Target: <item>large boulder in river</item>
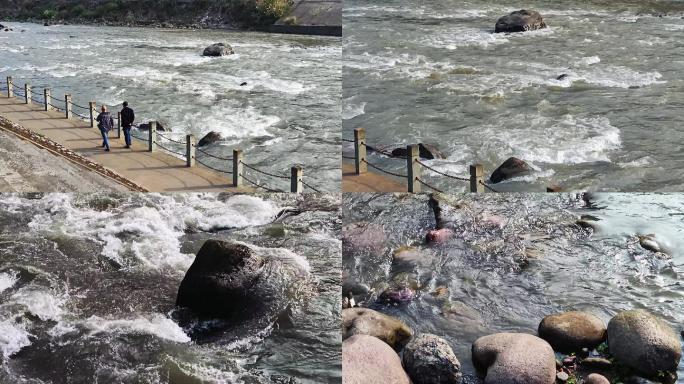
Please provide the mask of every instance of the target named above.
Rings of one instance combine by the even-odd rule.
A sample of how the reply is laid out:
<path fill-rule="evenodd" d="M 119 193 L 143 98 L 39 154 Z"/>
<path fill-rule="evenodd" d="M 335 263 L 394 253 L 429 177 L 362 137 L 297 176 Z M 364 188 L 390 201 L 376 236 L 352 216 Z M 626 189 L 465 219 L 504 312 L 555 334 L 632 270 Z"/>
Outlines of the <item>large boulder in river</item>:
<path fill-rule="evenodd" d="M 265 318 L 274 319 L 287 308 L 308 275 L 308 266 L 295 254 L 283 249 L 267 249 L 236 242 L 217 240 L 209 240 L 204 243 L 180 284 L 176 302 L 177 306 L 188 308 L 198 315 L 222 319 L 230 324 L 242 323 L 248 320 Z"/>
<path fill-rule="evenodd" d="M 350 308 L 342 310 L 342 334 L 343 340 L 355 335 L 362 334 L 375 337 L 385 342 L 392 347 L 398 350 L 405 345 L 408 340 L 412 337 L 412 332 L 410 328 L 400 320 L 373 310 L 365 308 Z"/>
<path fill-rule="evenodd" d="M 498 333 L 479 338 L 472 344 L 472 356 L 474 365 L 478 372 L 485 375 L 484 384 L 554 384 L 556 380 L 556 361 L 553 349 L 546 341 L 533 335 L 518 333 Z"/>
<path fill-rule="evenodd" d="M 402 368 L 401 361 L 397 353 L 384 342 L 374 337 L 366 335 L 354 335 L 343 341 L 342 348 L 342 384 L 374 384 L 378 383 L 397 384 L 412 384 L 409 378 Z"/>
<path fill-rule="evenodd" d="M 419 157 L 425 159 L 442 159 L 446 158 L 442 152 L 434 146 L 429 144 L 419 143 Z M 408 156 L 408 148 L 404 147 L 394 149 L 391 153 L 393 156 L 398 157 L 404 157 L 404 158 Z"/>
<path fill-rule="evenodd" d="M 221 140 L 222 136 L 218 132 L 212 131 L 207 134 L 201 139 L 200 140 L 197 145 L 200 147 L 208 145 Z"/>
<path fill-rule="evenodd" d="M 231 46 L 223 43 L 217 43 L 207 47 L 203 52 L 203 56 L 216 57 L 235 54 Z"/>
<path fill-rule="evenodd" d="M 503 163 L 494 171 L 490 177 L 490 183 L 498 183 L 515 177 L 522 176 L 530 174 L 532 170 L 530 166 L 523 160 L 513 157 L 511 157 Z"/>
<path fill-rule="evenodd" d="M 671 372 L 676 371 L 682 352 L 682 345 L 678 334 L 663 320 L 644 310 L 631 310 L 621 312 L 611 319 L 608 325 L 608 342 L 611 354 L 621 363 L 647 375 L 656 375 L 660 372 Z"/>
<path fill-rule="evenodd" d="M 409 342 L 403 350 L 403 364 L 414 384 L 457 384 L 461 382 L 462 376 L 459 362 L 452 349 L 445 340 L 435 335 L 429 334 L 420 334 Z"/>
<path fill-rule="evenodd" d="M 592 349 L 596 347 L 604 341 L 606 337 L 606 327 L 603 321 L 591 313 L 578 311 L 572 311 L 546 316 L 541 322 L 538 329 L 539 337 L 545 340 L 557 351 L 566 353 L 577 352 L 584 348 Z"/>
<path fill-rule="evenodd" d="M 546 28 L 547 26 L 543 19 L 542 15 L 538 11 L 521 10 L 510 13 L 512 14 L 501 17 L 497 22 L 495 28 L 495 33 L 509 32 L 522 32 Z"/>

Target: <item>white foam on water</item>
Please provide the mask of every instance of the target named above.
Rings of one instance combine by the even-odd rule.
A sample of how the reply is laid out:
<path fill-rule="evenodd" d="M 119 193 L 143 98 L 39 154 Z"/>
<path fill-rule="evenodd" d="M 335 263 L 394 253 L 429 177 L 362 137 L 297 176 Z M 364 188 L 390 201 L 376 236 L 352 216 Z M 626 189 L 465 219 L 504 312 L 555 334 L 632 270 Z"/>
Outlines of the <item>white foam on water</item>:
<path fill-rule="evenodd" d="M 44 321 L 51 320 L 57 321 L 63 316 L 64 312 L 63 307 L 67 300 L 67 296 L 60 296 L 46 290 L 32 287 L 25 287 L 14 294 L 11 298 L 15 303 L 24 306 L 27 311 Z"/>
<path fill-rule="evenodd" d="M 509 35 L 503 34 L 497 34 L 479 29 L 455 27 L 436 34 L 426 34 L 419 42 L 420 44 L 442 49 L 455 50 L 461 47 L 477 46 L 483 48 L 487 48 L 494 45 L 503 44 L 509 42 Z"/>
<path fill-rule="evenodd" d="M 590 57 L 585 57 L 581 58 L 578 62 L 578 66 L 579 65 L 587 66 L 600 63 L 601 61 L 600 57 L 596 56 L 588 56 Z"/>
<path fill-rule="evenodd" d="M 14 286 L 19 279 L 19 273 L 17 272 L 12 273 L 11 270 L 10 272 L 6 272 L 0 273 L 0 293 Z"/>
<path fill-rule="evenodd" d="M 187 343 L 192 340 L 185 334 L 181 327 L 172 320 L 160 314 L 155 314 L 149 317 L 143 317 L 132 319 L 106 319 L 96 316 L 92 316 L 81 323 L 85 327 L 89 330 L 91 335 L 96 335 L 100 333 L 141 334 L 150 334 L 162 339 L 180 343 Z"/>
<path fill-rule="evenodd" d="M 182 123 L 190 128 L 191 131 L 200 132 L 202 136 L 211 131 L 215 131 L 221 134 L 223 138 L 230 139 L 235 138 L 242 139 L 250 137 L 254 137 L 275 136 L 269 130 L 282 120 L 277 116 L 262 114 L 259 109 L 250 105 L 248 106 L 236 105 L 230 101 L 225 100 L 211 106 L 210 110 L 187 114 L 182 116 Z"/>
<path fill-rule="evenodd" d="M 281 261 L 296 268 L 303 276 L 309 273 L 311 269 L 309 262 L 305 257 L 297 254 L 285 248 L 267 248 L 241 242 L 235 242 L 241 244 L 242 244 L 254 250 L 258 254 L 263 257 Z"/>
<path fill-rule="evenodd" d="M 342 117 L 343 120 L 349 120 L 355 117 L 360 116 L 365 114 L 365 108 L 367 104 L 366 102 L 362 102 L 357 104 L 351 103 L 351 99 L 346 99 L 344 105 L 343 104 Z"/>
<path fill-rule="evenodd" d="M 23 348 L 32 344 L 28 336 L 32 336 L 21 326 L 12 321 L 6 320 L 0 320 L 0 349 L 5 360 L 9 358 L 14 354 L 18 352 Z"/>

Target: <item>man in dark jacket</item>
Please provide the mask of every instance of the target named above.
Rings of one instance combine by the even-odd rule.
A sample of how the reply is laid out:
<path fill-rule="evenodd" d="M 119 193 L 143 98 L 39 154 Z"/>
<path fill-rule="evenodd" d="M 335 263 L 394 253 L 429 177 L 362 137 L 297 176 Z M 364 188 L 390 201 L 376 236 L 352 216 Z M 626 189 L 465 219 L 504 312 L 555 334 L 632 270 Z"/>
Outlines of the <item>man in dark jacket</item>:
<path fill-rule="evenodd" d="M 124 133 L 125 142 L 126 144 L 125 148 L 130 148 L 131 144 L 131 135 L 130 131 L 135 119 L 135 115 L 133 110 L 128 107 L 128 102 L 124 101 L 123 105 L 123 109 L 121 111 L 121 125 L 123 129 Z"/>
<path fill-rule="evenodd" d="M 106 106 L 102 106 L 101 113 L 97 116 L 96 120 L 98 121 L 98 127 L 102 135 L 103 139 L 103 143 L 102 147 L 104 147 L 106 151 L 110 151 L 108 139 L 108 133 L 113 129 L 114 121 L 112 116 L 107 110 Z"/>

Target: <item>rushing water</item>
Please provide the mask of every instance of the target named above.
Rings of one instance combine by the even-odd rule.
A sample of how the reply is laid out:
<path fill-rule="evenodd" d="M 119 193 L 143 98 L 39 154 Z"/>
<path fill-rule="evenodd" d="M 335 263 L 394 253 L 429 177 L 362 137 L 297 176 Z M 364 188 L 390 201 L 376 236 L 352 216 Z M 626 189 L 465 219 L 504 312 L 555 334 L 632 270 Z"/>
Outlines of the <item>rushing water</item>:
<path fill-rule="evenodd" d="M 44 195 L 4 195 L 0 201 L 0 383 L 78 383 L 93 382 L 141 383 L 199 382 L 218 383 L 305 383 L 339 382 L 341 369 L 339 289 L 340 285 L 339 196 L 319 197 L 276 196 L 168 195 L 145 194 L 91 195 L 48 194 Z M 208 342 L 193 341 L 173 319 L 172 313 L 179 284 L 198 249 L 209 238 L 242 241 L 309 265 L 312 281 L 306 302 L 294 301 L 288 322 Z M 293 208 L 276 220 L 275 216 L 287 206 Z"/>
<path fill-rule="evenodd" d="M 533 175 L 499 186 L 504 190 L 541 191 L 545 185 L 559 184 L 567 188 L 612 191 L 681 191 L 682 185 L 681 153 L 684 94 L 684 1 L 542 1 L 445 0 L 441 1 L 394 0 L 370 3 L 366 1 L 349 0 L 344 9 L 343 136 L 350 139 L 354 128 L 365 127 L 369 144 L 391 147 L 422 142 L 437 145 L 448 159 L 428 162 L 441 171 L 463 176 L 469 164 L 481 162 L 490 173 L 510 155 L 529 161 L 536 170 Z M 539 10 L 550 28 L 526 33 L 493 34 L 497 18 L 520 8 Z M 442 190 L 462 191 L 466 185 L 428 172 L 428 181 Z M 374 154 L 370 160 L 392 171 L 405 171 L 405 162 Z M 351 155 L 351 146 L 344 150 Z"/>
<path fill-rule="evenodd" d="M 366 284 L 372 288 L 370 296 L 356 296 L 364 305 L 401 318 L 416 332 L 430 332 L 444 337 L 449 341 L 467 373 L 474 374 L 470 353 L 471 342 L 482 336 L 505 331 L 535 333 L 542 318 L 553 313 L 570 310 L 588 310 L 607 322 L 617 311 L 644 308 L 661 316 L 679 332 L 684 325 L 684 251 L 684 194 L 601 194 L 592 197 L 591 204 L 577 195 L 513 194 L 458 195 L 440 199 L 441 216 L 439 225 L 452 228 L 456 236 L 444 245 L 425 245 L 425 232 L 437 225 L 435 213 L 430 205 L 428 196 L 349 194 L 343 200 L 344 234 L 360 222 L 365 228 L 361 247 L 353 245 L 349 236 L 343 241 L 343 271 L 346 280 Z M 378 301 L 378 294 L 388 287 L 393 289 L 407 286 L 417 288 L 415 299 L 405 305 L 389 305 Z M 637 235 L 655 234 L 656 241 L 672 256 L 652 252 L 640 247 Z M 416 246 L 420 255 L 411 260 L 393 261 L 393 252 L 401 246 Z M 583 229 L 574 223 L 582 216 L 595 222 L 597 231 Z M 684 361 L 679 366 L 679 382 L 684 382 Z"/>
<path fill-rule="evenodd" d="M 87 107 L 90 99 L 117 108 L 126 99 L 136 111 L 139 121 L 159 120 L 172 129 L 171 138 L 182 141 L 189 132 L 199 138 L 211 131 L 220 132 L 224 140 L 203 149 L 221 157 L 231 157 L 233 148 L 241 148 L 245 153 L 245 162 L 269 172 L 289 176 L 290 167 L 300 164 L 305 168 L 305 181 L 321 190 L 339 191 L 341 65 L 339 61 L 341 51 L 339 38 L 280 35 L 250 32 L 155 30 L 151 29 L 77 26 L 55 26 L 9 23 L 15 32 L 0 32 L 0 76 L 14 76 L 19 86 L 28 80 L 37 92 L 36 98 L 42 100 L 42 87 L 51 86 L 55 97 L 62 98 L 67 91 L 73 94 L 74 103 Z M 201 57 L 204 47 L 217 42 L 226 42 L 234 48 L 236 54 L 220 58 Z M 251 173 L 249 177 L 274 188 L 289 190 L 287 182 Z M 199 159 L 213 167 L 229 169 L 229 163 L 199 154 Z M 162 141 L 165 146 L 177 151 L 183 146 Z M 74 108 L 75 112 L 83 114 L 88 112 Z"/>

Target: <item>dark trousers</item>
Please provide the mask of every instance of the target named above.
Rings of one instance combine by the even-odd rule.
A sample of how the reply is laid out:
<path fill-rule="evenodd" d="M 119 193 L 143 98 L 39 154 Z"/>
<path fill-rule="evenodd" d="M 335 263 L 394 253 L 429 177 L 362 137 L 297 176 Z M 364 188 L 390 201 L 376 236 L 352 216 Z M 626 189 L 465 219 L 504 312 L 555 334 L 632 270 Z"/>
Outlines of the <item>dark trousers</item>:
<path fill-rule="evenodd" d="M 107 149 L 109 149 L 108 133 L 109 132 L 104 129 L 100 129 L 103 139 L 103 146 Z"/>
<path fill-rule="evenodd" d="M 131 127 L 123 127 L 124 136 L 126 145 L 129 146 L 131 146 L 132 145 L 131 140 Z"/>

